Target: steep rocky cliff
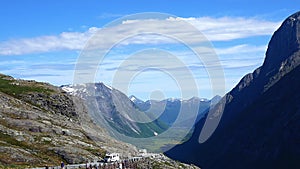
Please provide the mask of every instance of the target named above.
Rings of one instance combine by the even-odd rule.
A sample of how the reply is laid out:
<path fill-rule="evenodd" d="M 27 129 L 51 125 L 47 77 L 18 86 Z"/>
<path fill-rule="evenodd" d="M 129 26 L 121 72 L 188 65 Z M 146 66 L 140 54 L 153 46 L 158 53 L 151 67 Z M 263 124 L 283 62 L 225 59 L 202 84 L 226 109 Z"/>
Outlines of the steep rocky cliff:
<path fill-rule="evenodd" d="M 67 85 L 63 86 L 62 85 L 62 89 L 74 96 L 82 98 L 85 102 L 88 108 L 90 113 L 97 124 L 102 127 L 107 129 L 113 135 L 125 135 L 129 137 L 138 138 L 150 137 L 155 136 L 154 133 L 160 133 L 164 131 L 167 125 L 158 120 L 152 120 L 143 112 L 137 109 L 133 102 L 123 93 L 120 91 L 102 83 L 90 83 L 86 84 Z"/>
<path fill-rule="evenodd" d="M 194 163 L 205 168 L 213 169 L 226 168 L 234 169 L 235 168 L 300 168 L 300 162 L 300 96 L 299 91 L 300 81 L 300 11 L 287 18 L 271 38 L 263 65 L 251 73 L 243 77 L 237 86 L 222 98 L 212 111 L 213 116 L 209 116 L 202 119 L 196 124 L 195 130 L 191 139 L 185 143 L 177 146 L 165 154 L 171 157 L 186 162 Z M 216 117 L 216 112 L 224 108 L 224 111 L 221 120 L 214 134 L 204 143 L 200 144 L 198 141 L 200 133 L 206 119 L 209 120 Z"/>

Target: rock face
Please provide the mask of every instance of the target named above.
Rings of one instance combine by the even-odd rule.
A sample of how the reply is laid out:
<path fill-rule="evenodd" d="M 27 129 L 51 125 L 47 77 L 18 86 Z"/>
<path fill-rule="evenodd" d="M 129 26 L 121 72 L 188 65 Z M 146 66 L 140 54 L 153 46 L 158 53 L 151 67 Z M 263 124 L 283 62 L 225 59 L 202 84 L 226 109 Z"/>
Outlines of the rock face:
<path fill-rule="evenodd" d="M 223 115 L 218 127 L 214 133 L 205 143 L 199 144 L 198 139 L 205 120 L 213 117 L 206 117 L 202 119 L 196 124 L 194 133 L 189 141 L 177 146 L 166 153 L 170 157 L 178 160 L 195 164 L 202 167 L 211 169 L 228 168 L 232 169 L 237 168 L 299 168 L 300 164 L 300 98 L 299 88 L 300 82 L 300 11 L 288 17 L 274 34 L 269 44 L 265 60 L 262 66 L 257 69 L 252 73 L 244 76 L 237 86 L 231 91 L 223 97 L 221 101 L 214 107 L 213 112 L 216 112 L 224 107 Z"/>
<path fill-rule="evenodd" d="M 152 120 L 143 112 L 138 110 L 135 106 L 133 102 L 124 94 L 116 89 L 113 88 L 102 83 L 90 83 L 86 84 L 67 86 L 62 86 L 62 89 L 74 96 L 82 98 L 86 103 L 90 113 L 97 124 L 108 130 L 113 135 L 120 135 L 118 134 L 129 136 L 127 137 L 141 138 L 154 136 L 154 132 L 159 133 L 163 132 L 167 126 L 165 124 L 157 120 Z"/>
<path fill-rule="evenodd" d="M 113 152 L 118 152 L 125 156 L 129 153 L 133 154 L 137 151 L 135 147 L 118 141 L 111 138 L 106 131 L 101 128 L 94 123 L 81 99 L 69 95 L 60 89 L 51 85 L 34 81 L 16 80 L 8 76 L 0 75 L 0 168 L 13 164 L 23 168 L 30 166 L 59 165 L 61 160 L 67 163 L 80 163 L 95 159 L 100 159 L 104 155 L 106 151 Z"/>

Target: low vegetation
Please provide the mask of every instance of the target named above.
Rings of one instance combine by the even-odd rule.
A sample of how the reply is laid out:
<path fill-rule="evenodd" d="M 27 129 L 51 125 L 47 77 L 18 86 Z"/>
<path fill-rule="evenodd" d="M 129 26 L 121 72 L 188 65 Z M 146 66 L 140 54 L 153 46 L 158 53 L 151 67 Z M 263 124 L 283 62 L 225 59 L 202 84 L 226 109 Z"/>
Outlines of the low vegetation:
<path fill-rule="evenodd" d="M 39 83 L 34 81 L 21 81 L 21 82 L 16 80 L 8 76 L 0 74 L 0 91 L 9 95 L 18 96 L 21 94 L 30 93 L 30 92 L 45 93 L 45 94 L 53 92 L 54 91 L 48 88 L 42 87 L 43 85 L 43 83 Z"/>

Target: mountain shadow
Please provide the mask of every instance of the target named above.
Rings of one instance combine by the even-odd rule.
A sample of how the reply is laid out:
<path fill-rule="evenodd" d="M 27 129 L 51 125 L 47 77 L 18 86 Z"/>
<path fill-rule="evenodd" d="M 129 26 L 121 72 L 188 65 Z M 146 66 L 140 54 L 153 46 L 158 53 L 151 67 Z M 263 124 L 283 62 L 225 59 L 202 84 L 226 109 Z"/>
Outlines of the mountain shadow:
<path fill-rule="evenodd" d="M 254 72 L 244 76 L 235 88 L 224 96 L 220 102 L 215 106 L 210 114 L 214 114 L 224 107 L 223 115 L 217 128 L 211 137 L 206 142 L 199 144 L 198 140 L 205 121 L 217 117 L 207 115 L 196 124 L 194 132 L 191 138 L 186 142 L 173 148 L 165 153 L 172 158 L 181 161 L 195 164 L 204 169 L 218 169 L 263 168 L 300 168 L 300 93 L 298 92 L 300 84 L 300 12 L 297 12 L 286 19 L 270 40 L 263 65 L 255 70 Z"/>

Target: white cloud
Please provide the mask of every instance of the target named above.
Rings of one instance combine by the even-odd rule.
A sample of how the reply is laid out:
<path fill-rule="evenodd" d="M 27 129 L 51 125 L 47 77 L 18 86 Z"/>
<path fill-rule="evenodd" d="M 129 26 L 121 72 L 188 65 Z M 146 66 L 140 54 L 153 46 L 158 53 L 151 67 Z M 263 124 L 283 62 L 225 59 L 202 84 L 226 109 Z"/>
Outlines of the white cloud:
<path fill-rule="evenodd" d="M 239 54 L 250 53 L 261 52 L 265 52 L 267 50 L 267 46 L 263 45 L 265 46 L 253 46 L 246 44 L 241 44 L 243 45 L 238 45 L 225 48 L 217 48 L 215 49 L 217 54 L 220 55 L 228 55 Z"/>
<path fill-rule="evenodd" d="M 195 55 L 189 51 L 178 51 L 169 53 L 175 58 L 183 62 L 183 66 L 179 66 L 172 62 L 175 60 L 167 58 L 165 54 L 161 55 L 159 59 L 155 59 L 160 54 L 156 52 L 143 53 L 145 54 L 140 55 L 134 59 L 129 59 L 124 56 L 115 55 L 111 55 L 106 59 L 103 60 L 103 63 L 110 63 L 102 66 L 101 71 L 109 72 L 118 70 L 127 71 L 137 71 L 137 68 L 141 68 L 141 63 L 146 62 L 150 64 L 145 67 L 151 67 L 155 68 L 159 67 L 171 71 L 175 71 L 179 72 L 186 69 L 194 69 L 198 71 L 207 69 L 209 66 L 213 67 L 218 65 L 218 60 L 211 59 L 206 61 L 208 62 L 205 66 L 200 57 L 200 59 Z M 241 45 L 233 46 L 223 48 L 216 48 L 215 50 L 218 56 L 219 61 L 224 69 L 238 69 L 242 68 L 246 69 L 250 72 L 262 64 L 265 54 L 266 50 L 266 46 L 254 46 L 246 44 Z M 131 64 L 124 66 L 120 65 L 124 60 Z M 155 55 L 156 57 L 152 57 Z"/>
<path fill-rule="evenodd" d="M 113 44 L 118 43 L 122 40 L 121 45 L 136 44 L 155 44 L 176 43 L 176 39 L 185 40 L 183 41 L 189 45 L 198 43 L 204 40 L 200 32 L 201 32 L 211 41 L 225 41 L 255 36 L 268 35 L 272 34 L 279 25 L 279 22 L 273 22 L 250 18 L 244 18 L 224 17 L 220 18 L 204 17 L 198 18 L 170 18 L 163 20 L 152 19 L 142 20 L 129 20 L 125 21 L 121 24 L 115 25 L 111 27 L 101 28 L 92 27 L 85 32 L 64 32 L 56 36 L 43 36 L 31 38 L 19 39 L 11 40 L 0 42 L 0 55 L 16 55 L 47 52 L 63 50 L 82 50 L 90 38 L 93 37 L 93 42 L 89 41 L 89 45 L 97 48 L 104 49 L 109 47 Z M 187 23 L 194 25 L 198 29 L 195 29 Z M 100 33 L 95 34 L 98 30 Z"/>
<path fill-rule="evenodd" d="M 236 39 L 264 35 L 271 35 L 279 26 L 281 22 L 275 22 L 267 21 L 253 18 L 249 18 L 235 17 L 237 18 L 229 17 L 214 18 L 210 17 L 203 17 L 199 18 L 181 18 L 192 24 L 205 34 L 209 40 L 214 41 L 223 41 Z"/>
<path fill-rule="evenodd" d="M 54 51 L 61 50 L 81 50 L 87 41 L 99 28 L 91 27 L 87 31 L 82 33 L 80 32 L 63 32 L 59 35 L 55 36 L 43 36 L 32 38 L 10 40 L 8 41 L 0 42 L 0 55 L 17 55 L 33 53 L 41 53 Z"/>

